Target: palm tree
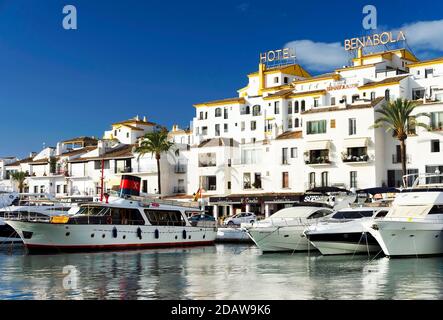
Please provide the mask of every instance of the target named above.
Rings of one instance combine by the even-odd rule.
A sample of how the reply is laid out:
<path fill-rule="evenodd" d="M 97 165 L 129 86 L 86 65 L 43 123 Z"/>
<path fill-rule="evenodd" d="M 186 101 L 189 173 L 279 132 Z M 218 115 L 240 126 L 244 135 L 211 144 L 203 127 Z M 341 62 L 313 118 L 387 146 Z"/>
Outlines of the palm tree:
<path fill-rule="evenodd" d="M 402 171 L 403 176 L 407 175 L 406 164 L 406 140 L 411 127 L 425 127 L 428 131 L 429 127 L 427 124 L 418 122 L 416 119 L 421 116 L 430 117 L 430 115 L 426 113 L 419 113 L 412 115 L 413 112 L 417 105 L 411 101 L 406 99 L 399 98 L 394 101 L 385 103 L 381 109 L 375 111 L 382 116 L 377 119 L 372 127 L 374 128 L 385 127 L 387 132 L 392 131 L 393 135 L 400 143 Z"/>
<path fill-rule="evenodd" d="M 11 173 L 11 176 L 12 180 L 17 182 L 20 194 L 21 193 L 23 193 L 24 185 L 25 187 L 25 182 L 27 175 L 25 172 L 19 171 L 17 172 L 15 172 Z"/>
<path fill-rule="evenodd" d="M 158 192 L 161 196 L 161 171 L 160 164 L 161 154 L 169 151 L 174 143 L 168 141 L 168 134 L 167 130 L 162 130 L 149 133 L 145 134 L 140 143 L 138 147 L 135 148 L 134 152 L 139 154 L 138 160 L 144 155 L 150 153 L 155 156 L 157 163 Z"/>

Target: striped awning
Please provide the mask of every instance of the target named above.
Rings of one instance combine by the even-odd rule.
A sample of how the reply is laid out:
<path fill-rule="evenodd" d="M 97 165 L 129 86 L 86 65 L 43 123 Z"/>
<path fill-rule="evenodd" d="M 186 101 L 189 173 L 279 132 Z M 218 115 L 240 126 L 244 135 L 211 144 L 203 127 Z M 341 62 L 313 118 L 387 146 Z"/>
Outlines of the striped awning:
<path fill-rule="evenodd" d="M 365 137 L 366 138 L 355 138 L 345 139 L 344 144 L 345 148 L 354 148 L 363 147 L 367 147 L 369 138 Z"/>

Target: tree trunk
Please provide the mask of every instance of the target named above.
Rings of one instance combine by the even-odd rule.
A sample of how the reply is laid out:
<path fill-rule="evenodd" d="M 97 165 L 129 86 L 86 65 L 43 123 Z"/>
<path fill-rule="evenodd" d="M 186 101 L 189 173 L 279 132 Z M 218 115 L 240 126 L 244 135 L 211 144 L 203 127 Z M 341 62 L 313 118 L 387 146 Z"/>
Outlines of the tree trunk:
<path fill-rule="evenodd" d="M 406 164 L 407 160 L 406 153 L 406 147 L 405 140 L 403 139 L 401 139 L 400 142 L 401 159 L 402 169 L 402 174 L 404 177 L 407 173 Z"/>
<path fill-rule="evenodd" d="M 158 192 L 161 198 L 162 191 L 161 193 L 161 176 L 160 159 L 160 154 L 156 154 L 157 167 L 158 177 Z"/>

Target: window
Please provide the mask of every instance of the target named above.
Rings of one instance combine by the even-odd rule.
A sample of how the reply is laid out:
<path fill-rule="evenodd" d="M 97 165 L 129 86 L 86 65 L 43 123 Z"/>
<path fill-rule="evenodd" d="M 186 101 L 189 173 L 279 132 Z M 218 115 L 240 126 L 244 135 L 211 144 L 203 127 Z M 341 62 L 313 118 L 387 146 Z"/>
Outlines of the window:
<path fill-rule="evenodd" d="M 284 83 L 287 84 L 288 82 L 288 77 L 284 77 Z"/>
<path fill-rule="evenodd" d="M 282 148 L 282 164 L 288 164 L 288 148 Z"/>
<path fill-rule="evenodd" d="M 314 107 L 318 107 L 319 105 L 319 98 L 314 98 Z"/>
<path fill-rule="evenodd" d="M 385 91 L 385 99 L 386 101 L 390 101 L 390 91 L 391 90 L 387 89 Z"/>
<path fill-rule="evenodd" d="M 301 112 L 304 112 L 305 110 L 306 105 L 305 100 L 302 100 L 301 103 Z"/>
<path fill-rule="evenodd" d="M 415 100 L 423 99 L 425 95 L 425 89 L 423 88 L 416 88 L 412 89 L 412 99 Z"/>
<path fill-rule="evenodd" d="M 215 136 L 220 136 L 220 124 L 216 124 L 215 127 Z"/>
<path fill-rule="evenodd" d="M 128 173 L 132 172 L 132 168 L 131 159 L 122 159 L 120 160 L 115 160 L 115 173 Z"/>
<path fill-rule="evenodd" d="M 347 102 L 347 97 L 346 96 L 342 96 L 342 100 L 341 98 L 340 103 L 345 104 L 346 106 Z"/>
<path fill-rule="evenodd" d="M 283 189 L 288 188 L 289 188 L 289 173 L 287 172 L 283 172 L 282 175 L 282 187 Z"/>
<path fill-rule="evenodd" d="M 255 173 L 254 176 L 254 187 L 257 189 L 261 189 L 262 187 L 261 173 Z"/>
<path fill-rule="evenodd" d="M 96 160 L 98 161 L 94 161 L 94 169 L 97 170 L 101 170 L 102 162 L 101 160 Z M 102 169 L 110 169 L 110 162 L 109 160 L 105 160 L 104 163 L 104 168 Z"/>
<path fill-rule="evenodd" d="M 328 172 L 322 172 L 321 175 L 321 186 L 324 187 L 328 186 Z"/>
<path fill-rule="evenodd" d="M 298 118 L 295 118 L 294 121 L 294 128 L 298 128 L 300 126 L 300 122 Z"/>
<path fill-rule="evenodd" d="M 148 193 L 148 180 L 143 180 L 142 183 L 142 193 L 146 193 L 144 194 Z"/>
<path fill-rule="evenodd" d="M 428 77 L 433 75 L 433 69 L 425 69 L 425 78 L 429 78 Z"/>
<path fill-rule="evenodd" d="M 200 153 L 199 156 L 199 167 L 215 167 L 216 165 L 216 153 Z"/>
<path fill-rule="evenodd" d="M 357 188 L 357 171 L 351 171 L 350 174 L 350 188 Z"/>
<path fill-rule="evenodd" d="M 156 226 L 185 226 L 186 223 L 180 211 L 164 210 L 152 210 L 146 209 L 145 213 L 151 225 Z"/>
<path fill-rule="evenodd" d="M 224 119 L 228 119 L 228 110 L 226 107 L 224 110 Z"/>
<path fill-rule="evenodd" d="M 336 120 L 335 119 L 331 119 L 330 122 L 330 126 L 332 129 L 336 128 Z"/>
<path fill-rule="evenodd" d="M 356 119 L 354 118 L 349 118 L 348 121 L 348 129 L 349 135 L 356 135 Z"/>
<path fill-rule="evenodd" d="M 117 136 L 118 133 L 116 129 L 114 132 L 114 136 Z"/>
<path fill-rule="evenodd" d="M 288 124 L 288 129 L 292 129 L 292 119 L 290 118 L 286 121 L 289 121 L 287 122 Z"/>
<path fill-rule="evenodd" d="M 225 123 L 224 126 L 224 132 L 227 133 L 228 131 L 228 124 Z"/>
<path fill-rule="evenodd" d="M 318 121 L 308 121 L 307 124 L 307 134 L 319 134 L 326 133 L 327 120 L 320 120 Z"/>
<path fill-rule="evenodd" d="M 294 103 L 294 113 L 299 113 L 299 103 L 300 102 L 296 101 Z"/>
<path fill-rule="evenodd" d="M 332 106 L 336 105 L 336 98 L 335 97 L 331 97 L 331 104 Z"/>
<path fill-rule="evenodd" d="M 216 184 L 217 186 L 216 176 L 202 176 L 201 179 L 201 183 L 204 190 L 212 191 L 216 191 L 217 189 Z"/>
<path fill-rule="evenodd" d="M 199 119 L 202 120 L 204 119 L 204 113 L 202 112 L 200 112 Z"/>
<path fill-rule="evenodd" d="M 222 115 L 222 113 L 221 108 L 216 108 L 215 111 L 215 117 L 221 117 Z"/>
<path fill-rule="evenodd" d="M 251 179 L 251 173 L 244 173 L 243 176 L 243 189 L 250 189 L 252 188 Z"/>
<path fill-rule="evenodd" d="M 253 108 L 253 116 L 259 116 L 261 113 L 261 106 L 259 105 L 254 105 Z"/>
<path fill-rule="evenodd" d="M 388 179 L 388 187 L 402 187 L 403 185 L 403 177 L 402 170 L 389 170 L 387 171 Z M 407 172 L 408 175 L 418 174 L 418 169 L 408 169 Z M 414 181 L 416 177 L 417 176 L 410 176 L 407 182 L 408 186 L 411 186 Z M 428 170 L 428 166 L 426 166 L 426 170 Z M 432 173 L 434 173 L 433 170 Z"/>
<path fill-rule="evenodd" d="M 374 101 L 376 97 L 376 93 L 375 92 L 371 92 L 370 98 L 372 102 L 373 101 Z"/>
<path fill-rule="evenodd" d="M 59 194 L 61 193 L 61 189 L 62 185 L 57 185 L 56 188 L 56 193 Z"/>
<path fill-rule="evenodd" d="M 443 130 L 443 112 L 431 112 L 431 128 L 434 130 Z"/>
<path fill-rule="evenodd" d="M 309 188 L 315 188 L 316 184 L 315 177 L 316 179 L 316 175 L 315 172 L 311 172 L 310 174 L 309 172 Z"/>
<path fill-rule="evenodd" d="M 209 118 L 208 117 L 208 112 L 205 112 L 205 119 Z"/>
<path fill-rule="evenodd" d="M 227 184 L 227 189 L 230 190 L 231 190 L 231 181 L 228 181 Z"/>
<path fill-rule="evenodd" d="M 298 156 L 298 149 L 297 147 L 293 147 L 292 149 L 291 147 L 291 158 L 297 158 Z"/>
<path fill-rule="evenodd" d="M 202 135 L 207 135 L 208 133 L 208 131 L 207 126 L 203 126 L 205 127 L 202 127 Z"/>
<path fill-rule="evenodd" d="M 34 192 L 35 194 L 39 193 L 39 187 L 38 186 L 34 186 Z"/>
<path fill-rule="evenodd" d="M 280 111 L 279 107 L 280 103 L 279 101 L 275 101 L 274 106 L 274 112 L 275 114 L 279 114 L 280 112 Z"/>
<path fill-rule="evenodd" d="M 278 83 L 279 82 L 279 78 L 278 77 L 274 77 L 274 83 Z"/>
<path fill-rule="evenodd" d="M 245 131 L 245 122 L 242 121 L 241 124 L 241 131 Z"/>
<path fill-rule="evenodd" d="M 130 134 L 129 135 L 129 131 L 126 135 L 127 138 L 129 138 Z"/>
<path fill-rule="evenodd" d="M 292 103 L 290 100 L 288 103 L 288 109 L 287 113 L 290 114 L 292 114 L 293 109 L 292 108 Z"/>
<path fill-rule="evenodd" d="M 416 134 L 416 120 L 414 116 L 410 116 L 408 119 L 408 123 L 407 128 L 408 130 L 408 134 Z"/>
<path fill-rule="evenodd" d="M 354 103 L 361 98 L 360 97 L 357 93 L 357 95 L 353 95 L 352 98 L 352 103 Z"/>
<path fill-rule="evenodd" d="M 431 152 L 433 153 L 440 152 L 440 140 L 431 140 Z"/>
<path fill-rule="evenodd" d="M 255 131 L 256 129 L 256 121 L 251 121 L 251 125 L 250 123 L 251 127 L 251 131 Z"/>

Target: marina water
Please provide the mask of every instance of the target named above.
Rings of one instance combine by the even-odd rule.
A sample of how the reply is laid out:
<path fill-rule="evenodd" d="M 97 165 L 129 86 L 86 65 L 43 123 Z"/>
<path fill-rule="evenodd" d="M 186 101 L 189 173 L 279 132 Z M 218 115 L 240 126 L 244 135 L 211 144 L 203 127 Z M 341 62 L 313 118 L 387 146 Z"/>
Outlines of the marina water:
<path fill-rule="evenodd" d="M 262 254 L 254 245 L 220 245 L 206 247 L 114 252 L 49 255 L 26 255 L 22 247 L 15 247 L 11 252 L 8 247 L 2 246 L 0 253 L 0 299 L 186 299 L 217 299 L 221 300 L 254 299 L 443 299 L 443 257 L 419 259 L 390 259 L 383 257 L 369 258 L 365 256 L 341 256 L 325 257 L 315 253 Z"/>

